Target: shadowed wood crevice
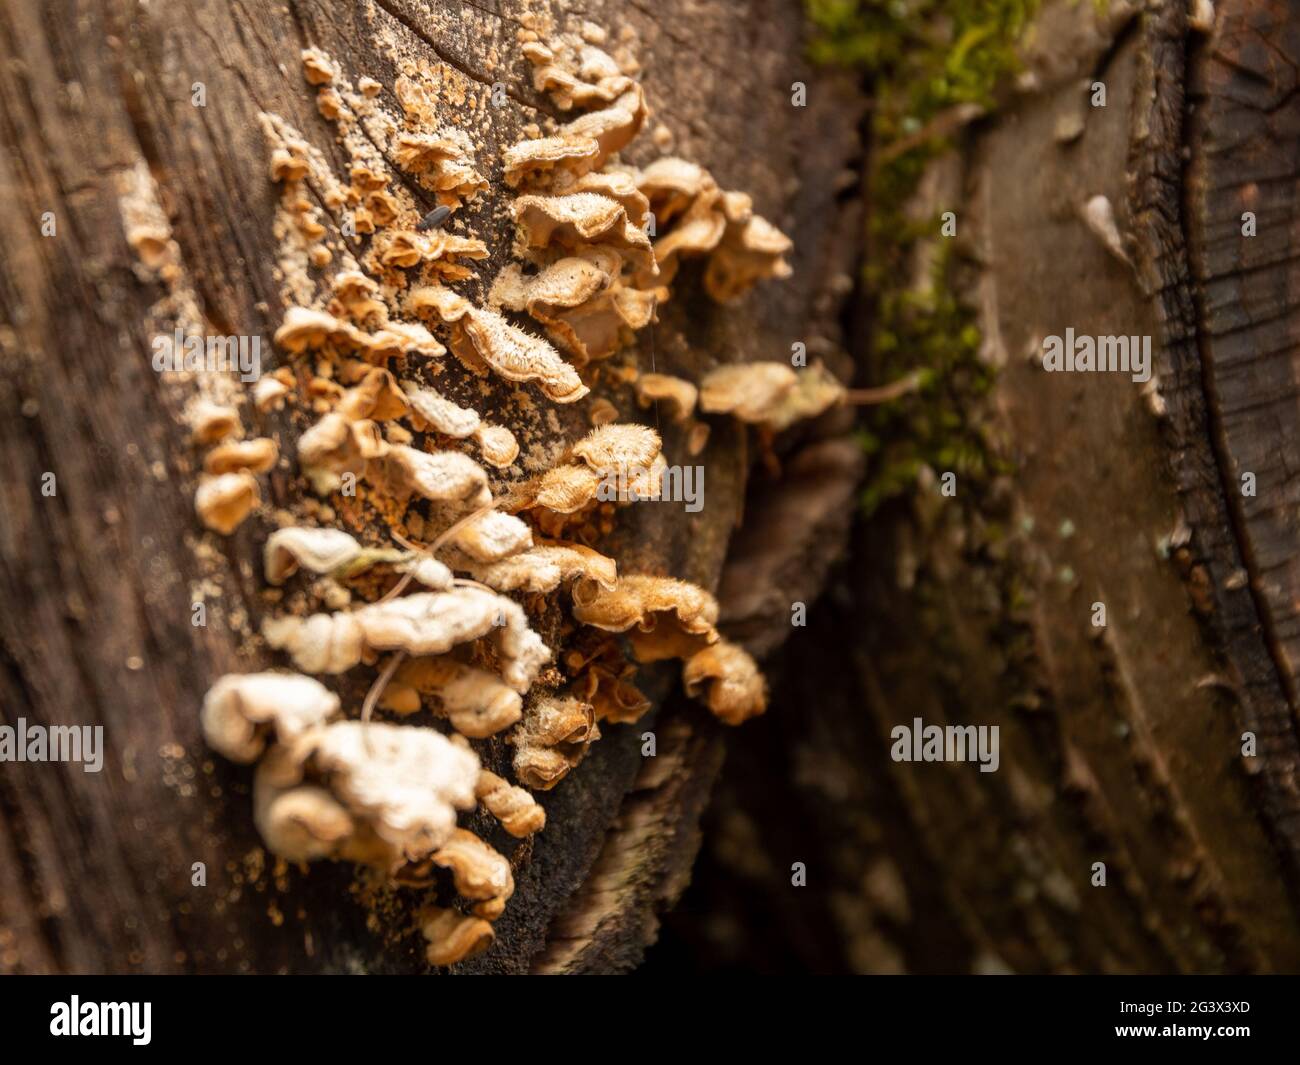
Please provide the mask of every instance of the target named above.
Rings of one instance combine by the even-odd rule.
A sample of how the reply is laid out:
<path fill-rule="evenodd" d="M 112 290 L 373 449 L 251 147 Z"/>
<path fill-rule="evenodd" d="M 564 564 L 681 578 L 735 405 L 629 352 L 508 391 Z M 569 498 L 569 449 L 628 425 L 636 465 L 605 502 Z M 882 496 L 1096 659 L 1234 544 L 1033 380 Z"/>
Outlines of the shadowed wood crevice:
<path fill-rule="evenodd" d="M 548 932 L 546 949 L 531 963 L 533 974 L 598 973 L 627 972 L 640 963 L 645 946 L 657 938 L 660 914 L 675 904 L 687 884 L 699 844 L 699 818 L 708 800 L 725 745 L 716 728 L 691 725 L 681 716 L 692 711 L 679 702 L 654 730 L 658 752 L 646 760 L 610 829 L 601 851 L 583 883 L 556 918 Z"/>

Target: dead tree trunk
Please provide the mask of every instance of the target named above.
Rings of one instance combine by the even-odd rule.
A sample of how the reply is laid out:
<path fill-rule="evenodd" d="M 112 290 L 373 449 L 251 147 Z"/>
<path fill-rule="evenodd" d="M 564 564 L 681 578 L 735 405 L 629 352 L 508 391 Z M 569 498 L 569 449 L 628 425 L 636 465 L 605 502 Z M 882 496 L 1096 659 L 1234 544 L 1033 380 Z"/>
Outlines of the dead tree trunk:
<path fill-rule="evenodd" d="M 771 713 L 727 735 L 670 695 L 643 724 L 614 727 L 546 802 L 548 829 L 511 856 L 519 886 L 491 952 L 461 968 L 521 973 L 628 970 L 691 875 L 698 827 L 724 748 L 729 752 L 696 881 L 653 960 L 754 969 L 962 971 L 1271 971 L 1300 969 L 1300 745 L 1296 721 L 1296 394 L 1290 246 L 1297 239 L 1294 62 L 1300 22 L 1284 2 L 1220 0 L 1211 27 L 1192 27 L 1182 3 L 1088 5 L 1045 2 L 1019 87 L 994 113 L 962 129 L 917 185 L 913 217 L 956 211 L 959 296 L 974 311 L 992 387 L 960 411 L 988 449 L 975 463 L 931 464 L 918 486 L 855 526 L 852 555 L 816 599 L 853 509 L 862 456 L 836 416 L 783 438 L 779 474 L 759 465 L 743 434 L 717 425 L 707 453 L 708 507 L 690 524 L 639 515 L 625 549 L 640 565 L 718 587 L 728 633 L 778 660 Z M 814 72 L 802 61 L 803 15 L 793 3 L 467 3 L 64 5 L 17 1 L 0 14 L 0 180 L 13 223 L 0 262 L 0 435 L 11 472 L 0 510 L 0 724 L 104 725 L 105 771 L 49 763 L 0 765 L 0 966 L 13 971 L 424 971 L 410 893 L 366 891 L 344 865 L 276 868 L 251 827 L 248 772 L 213 758 L 199 737 L 197 706 L 216 675 L 279 663 L 253 636 L 268 608 L 257 564 L 265 513 L 225 540 L 202 530 L 191 506 L 199 459 L 180 415 L 189 395 L 152 372 L 149 345 L 183 282 L 213 332 L 270 336 L 283 314 L 285 280 L 259 112 L 281 116 L 339 169 L 349 159 L 301 78 L 300 50 L 316 46 L 387 92 L 407 62 L 440 81 L 449 124 L 474 124 L 493 191 L 472 218 L 494 254 L 477 272 L 490 280 L 511 242 L 500 189 L 500 150 L 556 111 L 533 87 L 516 38 L 525 25 L 629 27 L 656 126 L 795 238 L 794 276 L 730 309 L 683 297 L 638 338 L 638 365 L 693 378 L 719 361 L 787 358 L 795 341 L 831 361 L 847 345 L 873 385 L 904 368 L 868 341 L 880 292 L 854 292 L 849 339 L 839 327 L 860 251 L 859 98 L 851 77 Z M 1121 375 L 1047 374 L 1031 355 L 1068 327 L 1082 335 L 1155 337 L 1155 386 L 1143 389 Z M 1000 768 L 894 762 L 891 729 L 922 721 L 1000 727 Z M 180 250 L 180 276 L 159 278 L 127 240 L 142 211 L 159 210 Z M 271 473 L 269 507 L 290 506 L 304 486 L 290 466 Z M 272 413 L 249 427 L 288 444 L 296 427 Z M 781 650 L 795 602 L 809 603 L 809 623 Z M 1108 248 L 1096 197 L 1111 204 L 1120 239 Z M 566 409 L 555 433 L 572 439 L 588 424 Z M 659 757 L 642 761 L 638 735 L 656 730 Z M 806 109 L 790 107 L 792 82 L 812 85 Z M 808 888 L 791 888 L 792 863 L 806 863 Z M 889 472 L 877 455 L 866 472 L 869 488 Z M 686 442 L 665 425 L 666 450 L 681 455 Z M 940 494 L 941 474 L 956 471 L 957 496 Z M 1092 83 L 1105 83 L 1106 107 L 1090 106 Z M 930 243 L 903 278 L 923 277 Z M 931 418 L 924 395 L 901 408 Z M 488 109 L 498 83 L 509 103 Z"/>
<path fill-rule="evenodd" d="M 473 114 L 481 164 L 499 189 L 500 150 L 555 111 L 534 89 L 516 37 L 526 22 L 543 30 L 593 22 L 638 54 L 654 125 L 796 237 L 793 280 L 733 309 L 685 299 L 639 338 L 641 367 L 693 376 L 703 367 L 736 358 L 786 358 L 795 339 L 831 352 L 839 342 L 836 305 L 855 258 L 858 207 L 839 177 L 856 162 L 860 105 L 852 79 L 824 80 L 806 110 L 789 107 L 791 82 L 814 77 L 800 56 L 801 12 L 790 3 L 549 3 L 290 0 L 284 4 L 13 3 L 0 16 L 0 181 L 12 225 L 0 261 L 0 431 L 9 477 L 0 511 L 0 716 L 5 724 L 103 725 L 108 749 L 102 774 L 71 765 L 4 764 L 0 780 L 0 966 L 27 972 L 196 972 L 421 971 L 426 967 L 402 897 L 358 897 L 351 872 L 339 866 L 274 869 L 251 827 L 248 774 L 205 750 L 196 717 L 205 689 L 221 672 L 267 668 L 277 660 L 252 638 L 265 611 L 257 553 L 268 526 L 260 515 L 227 540 L 203 531 L 192 511 L 198 458 L 180 417 L 187 391 L 163 385 L 150 366 L 150 342 L 176 285 L 186 286 L 213 333 L 271 335 L 283 312 L 283 268 L 272 233 L 276 205 L 258 113 L 278 114 L 339 169 L 348 161 L 302 78 L 301 49 L 324 49 L 354 82 L 368 75 L 388 93 L 405 63 L 444 85 L 442 120 L 460 126 Z M 529 852 L 514 855 L 518 891 L 492 950 L 472 967 L 501 971 L 629 968 L 654 933 L 655 913 L 681 890 L 695 850 L 695 824 L 720 757 L 716 728 L 676 711 L 655 723 L 611 728 L 577 772 L 546 798 L 550 823 Z M 743 496 L 748 460 L 741 433 L 718 430 L 708 452 L 709 508 L 688 526 L 647 517 L 631 539 L 632 556 L 714 585 Z M 179 248 L 179 272 L 159 279 L 128 241 L 136 212 L 159 210 Z M 491 279 L 512 236 L 498 194 L 474 216 L 495 252 L 480 274 Z M 303 491 L 293 470 L 272 472 L 270 506 L 286 506 Z M 656 772 L 639 774 L 642 726 L 661 734 Z M 267 414 L 249 428 L 288 442 L 284 415 Z M 574 437 L 588 425 L 568 410 L 558 432 Z M 207 604 L 207 627 L 191 624 L 195 601 Z M 191 884 L 194 862 L 207 865 L 206 887 Z M 487 107 L 495 84 L 507 93 L 506 107 Z"/>
<path fill-rule="evenodd" d="M 770 716 L 731 747 L 705 855 L 665 947 L 665 962 L 687 949 L 719 966 L 875 971 L 1270 972 L 1300 969 L 1300 753 L 1296 718 L 1297 336 L 1292 249 L 1299 238 L 1296 67 L 1300 25 L 1293 4 L 1218 0 L 1212 26 L 1191 26 L 1183 4 L 1109 5 L 1110 23 L 1090 5 L 1044 4 L 1018 93 L 963 133 L 920 182 L 918 218 L 956 211 L 966 300 L 978 310 L 982 360 L 997 370 L 992 390 L 965 411 L 990 441 L 989 475 L 959 473 L 955 498 L 941 495 L 940 474 L 856 529 L 852 561 L 786 651 L 774 702 L 790 712 Z M 1119 374 L 1043 373 L 1043 340 L 1072 326 L 1078 335 L 1155 337 L 1155 380 L 1145 389 Z M 1000 726 L 1000 769 L 985 775 L 971 765 L 903 764 L 891 759 L 892 727 L 924 723 Z M 1112 248 L 1085 223 L 1083 207 L 1099 195 L 1111 204 L 1121 240 Z M 782 874 L 794 859 L 809 865 L 807 893 L 791 891 Z M 690 920 L 732 899 L 726 920 Z M 1106 106 L 1091 106 L 1096 82 L 1105 84 Z M 1106 886 L 1094 886 L 1095 862 L 1106 865 Z"/>

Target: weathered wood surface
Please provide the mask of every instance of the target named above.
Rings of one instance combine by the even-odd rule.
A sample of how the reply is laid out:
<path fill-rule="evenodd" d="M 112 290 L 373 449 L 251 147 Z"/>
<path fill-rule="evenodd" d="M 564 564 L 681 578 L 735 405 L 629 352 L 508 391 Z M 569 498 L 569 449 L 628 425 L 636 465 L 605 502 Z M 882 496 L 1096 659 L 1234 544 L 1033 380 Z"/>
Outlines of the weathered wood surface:
<path fill-rule="evenodd" d="M 808 709 L 762 721 L 731 749 L 694 885 L 670 925 L 662 963 L 688 956 L 722 968 L 899 971 L 1133 972 L 1296 971 L 1300 966 L 1297 716 L 1295 698 L 1297 364 L 1294 247 L 1300 239 L 1296 7 L 1283 3 L 1219 0 L 1212 34 L 1189 28 L 1181 3 L 1149 4 L 1146 15 L 1085 32 L 1091 5 L 1047 4 L 1031 65 L 1039 83 L 969 131 L 938 167 L 933 210 L 957 209 L 987 353 L 1002 365 L 987 405 L 977 410 L 1013 471 L 977 489 L 962 481 L 956 507 L 921 493 L 855 532 L 852 562 L 783 653 L 775 703 Z M 1081 335 L 1152 334 L 1157 340 L 1158 400 L 1121 375 L 1044 374 L 1029 354 L 1070 325 Z M 1001 768 L 891 762 L 889 729 L 920 716 L 926 723 L 995 724 L 1001 728 Z M 1098 193 L 1112 202 L 1133 269 L 1110 254 L 1081 221 L 1080 206 Z M 1082 110 L 1087 122 L 1078 140 L 1058 140 L 1058 121 Z M 806 861 L 809 888 L 791 891 L 785 869 Z M 1092 80 L 1107 85 L 1106 109 L 1085 107 Z M 1242 758 L 1243 731 L 1258 734 L 1258 758 Z M 1107 887 L 1091 886 L 1092 863 L 1107 863 Z M 1107 628 L 1091 626 L 1093 603 L 1107 604 Z M 1244 210 L 1256 212 L 1258 236 L 1242 236 Z M 1241 474 L 1256 474 L 1258 495 L 1242 497 Z M 750 929 L 778 930 L 756 943 Z"/>
<path fill-rule="evenodd" d="M 163 288 L 140 270 L 124 235 L 123 194 L 145 167 L 180 248 L 184 270 L 213 333 L 271 335 L 282 311 L 270 228 L 276 200 L 256 114 L 274 111 L 341 167 L 347 161 L 302 79 L 299 50 L 320 46 L 355 80 L 367 74 L 392 89 L 395 55 L 423 57 L 483 108 L 493 82 L 506 82 L 510 104 L 496 114 L 479 159 L 495 182 L 500 148 L 553 107 L 535 94 L 514 36 L 529 11 L 568 29 L 582 19 L 634 34 L 653 119 L 673 132 L 676 152 L 704 164 L 795 238 L 794 278 L 724 310 L 691 296 L 673 304 L 641 346 L 641 366 L 693 376 L 718 361 L 784 356 L 796 338 L 829 353 L 838 341 L 837 307 L 855 252 L 856 201 L 841 176 L 856 160 L 861 103 L 849 80 L 824 80 L 805 111 L 789 107 L 790 82 L 814 79 L 801 58 L 802 14 L 793 3 L 424 3 L 395 0 L 133 4 L 14 1 L 0 11 L 0 183 L 10 224 L 0 262 L 0 439 L 8 473 L 0 513 L 0 720 L 105 726 L 107 761 L 100 775 L 57 764 L 0 766 L 0 968 L 25 972 L 423 971 L 421 946 L 407 919 L 409 899 L 353 900 L 351 870 L 331 865 L 272 877 L 251 825 L 248 772 L 211 757 L 198 734 L 197 709 L 208 684 L 226 670 L 263 668 L 276 660 L 244 639 L 260 620 L 258 550 L 268 524 L 255 518 L 226 542 L 202 531 L 191 510 L 197 456 L 178 417 L 186 395 L 162 385 L 150 366 L 150 325 Z M 657 725 L 673 778 L 642 777 L 637 725 L 611 728 L 579 770 L 546 798 L 548 829 L 515 858 L 518 887 L 492 951 L 465 968 L 496 971 L 622 969 L 635 964 L 654 927 L 653 913 L 680 890 L 693 855 L 694 824 L 719 758 L 718 729 L 679 707 Z M 718 429 L 707 453 L 707 508 L 689 525 L 648 512 L 628 544 L 632 561 L 715 585 L 743 496 L 748 458 L 739 434 Z M 496 255 L 481 271 L 490 279 L 510 240 L 495 191 L 474 218 Z M 272 474 L 272 505 L 284 505 L 303 489 L 292 467 Z M 283 415 L 247 427 L 293 443 Z M 195 595 L 208 599 L 208 627 L 190 625 Z M 208 887 L 190 886 L 194 861 L 207 863 Z M 611 900 L 598 887 L 621 877 L 630 887 Z M 55 213 L 57 238 L 40 236 L 40 216 Z M 55 497 L 40 496 L 42 473 L 57 475 Z M 206 83 L 207 107 L 190 105 L 195 81 Z M 586 428 L 577 411 L 565 411 L 564 432 Z M 644 134 L 633 161 L 654 157 Z M 683 443 L 668 434 L 669 459 Z"/>

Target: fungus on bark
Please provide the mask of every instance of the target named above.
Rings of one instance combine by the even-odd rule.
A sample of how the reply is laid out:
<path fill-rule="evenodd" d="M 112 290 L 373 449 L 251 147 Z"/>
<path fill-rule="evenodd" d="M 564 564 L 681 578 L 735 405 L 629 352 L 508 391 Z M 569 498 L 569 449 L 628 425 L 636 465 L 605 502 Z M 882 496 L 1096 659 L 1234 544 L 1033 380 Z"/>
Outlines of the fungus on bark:
<path fill-rule="evenodd" d="M 339 720 L 306 733 L 293 747 L 272 748 L 260 765 L 255 780 L 255 800 L 270 835 L 267 845 L 311 841 L 315 858 L 338 857 L 371 865 L 390 873 L 406 864 L 423 860 L 448 841 L 455 830 L 457 811 L 473 809 L 479 764 L 476 754 L 433 729 Z M 346 835 L 337 834 L 344 824 L 340 809 L 347 815 L 352 830 Z M 334 843 L 334 850 L 323 847 L 328 838 Z M 320 822 L 328 824 L 333 831 L 321 831 Z M 297 824 L 286 824 L 291 812 Z"/>
<path fill-rule="evenodd" d="M 521 486 L 515 493 L 516 505 L 522 508 L 539 506 L 559 514 L 574 514 L 599 498 L 624 502 L 659 498 L 660 478 L 667 461 L 662 458 L 660 437 L 652 428 L 631 423 L 601 425 L 569 448 L 562 462 Z"/>
<path fill-rule="evenodd" d="M 293 673 L 262 672 L 250 674 L 228 674 L 220 678 L 206 693 L 201 713 L 201 722 L 208 745 L 234 762 L 248 764 L 256 760 L 272 740 L 291 747 L 304 733 L 336 716 L 339 710 L 339 698 L 313 678 Z"/>
<path fill-rule="evenodd" d="M 451 871 L 457 893 L 474 903 L 472 909 L 477 916 L 491 921 L 500 916 L 514 890 L 514 882 L 509 863 L 501 854 L 477 836 L 463 829 L 454 829 L 449 839 L 431 856 L 433 864 Z"/>
<path fill-rule="evenodd" d="M 617 579 L 616 562 L 586 546 L 573 543 L 552 542 L 541 544 L 491 564 L 468 563 L 461 567 L 476 580 L 500 592 L 520 591 L 538 594 L 553 591 L 562 584 L 580 578 L 590 579 L 611 588 Z"/>
<path fill-rule="evenodd" d="M 497 819 L 508 833 L 519 838 L 541 831 L 546 823 L 545 811 L 527 790 L 512 785 L 497 774 L 481 768 L 475 791 L 482 805 Z"/>
<path fill-rule="evenodd" d="M 553 38 L 549 45 L 538 41 L 527 41 L 521 47 L 521 51 L 534 67 L 533 82 L 535 90 L 549 94 L 559 107 L 565 110 L 611 102 L 632 85 L 632 80 L 622 72 L 611 56 L 575 35 L 570 34 Z"/>
<path fill-rule="evenodd" d="M 546 396 L 556 402 L 567 403 L 580 399 L 589 392 L 573 368 L 544 340 L 513 325 L 494 311 L 474 307 L 465 299 L 440 286 L 429 286 L 410 293 L 409 305 L 416 312 L 431 312 L 451 327 L 451 349 L 471 371 L 482 373 L 489 369 L 511 382 L 536 382 Z"/>
<path fill-rule="evenodd" d="M 427 942 L 426 957 L 431 965 L 447 966 L 469 959 L 487 950 L 493 944 L 495 933 L 491 924 L 482 918 L 465 915 L 453 910 L 430 906 L 424 910 L 420 919 L 420 928 Z"/>
<path fill-rule="evenodd" d="M 281 585 L 302 566 L 317 574 L 329 574 L 342 572 L 367 555 L 374 557 L 378 552 L 368 552 L 349 534 L 339 529 L 325 528 L 285 527 L 272 533 L 263 548 L 264 574 L 269 584 Z M 396 551 L 387 553 L 388 560 L 397 561 L 402 555 Z"/>
<path fill-rule="evenodd" d="M 517 778 L 524 784 L 538 790 L 549 790 L 561 781 L 585 757 L 592 742 L 600 737 L 592 706 L 574 697 L 548 695 L 537 698 L 526 708 L 523 720 L 509 738 L 516 748 L 513 765 Z"/>
<path fill-rule="evenodd" d="M 753 660 L 717 634 L 717 602 L 702 588 L 668 577 L 619 574 L 615 559 L 577 540 L 609 532 L 601 503 L 656 497 L 667 461 L 655 430 L 617 422 L 618 409 L 603 395 L 585 412 L 595 429 L 546 467 L 533 438 L 527 477 L 492 492 L 488 471 L 463 450 L 475 445 L 485 465 L 503 470 L 521 455 L 515 434 L 429 386 L 427 373 L 466 370 L 537 388 L 550 403 L 575 403 L 603 380 L 637 380 L 611 359 L 651 322 L 685 255 L 705 256 L 704 287 L 714 299 L 730 299 L 765 277 L 785 276 L 788 239 L 754 213 L 748 195 L 722 190 L 706 170 L 680 159 L 664 159 L 639 171 L 613 159 L 637 135 L 648 113 L 642 88 L 598 43 L 594 32 L 542 42 L 529 30 L 523 40 L 538 86 L 562 108 L 586 112 L 502 153 L 520 261 L 500 271 L 482 308 L 446 286 L 471 277 L 490 249 L 478 236 L 420 222 L 427 209 L 393 173 L 394 164 L 435 195 L 445 217 L 486 189 L 468 133 L 447 123 L 415 67 L 405 66 L 392 87 L 404 114 L 386 114 L 372 78 L 354 91 L 342 67 L 316 48 L 303 51 L 304 74 L 354 159 L 342 181 L 308 142 L 274 115 L 261 116 L 271 144 L 269 175 L 282 186 L 279 225 L 316 269 L 339 260 L 334 277 L 286 283 L 276 343 L 290 361 L 253 387 L 257 410 L 309 411 L 314 421 L 297 442 L 298 464 L 320 496 L 339 488 L 346 473 L 365 480 L 360 520 L 378 515 L 396 546 L 367 547 L 343 529 L 307 527 L 341 512 L 331 504 L 284 515 L 263 548 L 266 583 L 281 587 L 300 569 L 324 578 L 309 586 L 330 608 L 362 598 L 356 607 L 304 615 L 300 592 L 274 593 L 290 612 L 263 621 L 265 641 L 308 673 L 335 674 L 385 658 L 357 721 L 339 721 L 339 700 L 311 678 L 217 682 L 209 696 L 214 748 L 258 765 L 254 780 L 255 820 L 270 850 L 288 860 L 339 859 L 367 865 L 405 885 L 427 883 L 432 865 L 446 868 L 467 912 L 427 905 L 420 916 L 431 964 L 452 964 L 487 948 L 514 884 L 509 861 L 455 822 L 479 802 L 516 838 L 542 830 L 547 815 L 529 792 L 482 768 L 468 742 L 507 738 L 517 781 L 543 791 L 558 784 L 600 736 L 599 723 L 632 722 L 649 708 L 624 645 L 641 661 L 682 657 L 685 686 L 729 722 L 761 711 L 766 691 Z M 695 408 L 777 428 L 837 401 L 838 381 L 809 372 L 781 381 L 766 369 L 732 368 L 700 388 L 680 378 L 648 373 L 635 382 L 642 406 L 664 400 L 697 453 L 708 427 L 691 421 Z M 260 500 L 252 473 L 272 468 L 279 454 L 269 437 L 243 441 L 234 407 L 196 416 L 195 441 L 211 446 L 196 503 L 210 527 L 232 530 Z M 533 629 L 523 606 L 503 593 L 545 594 L 566 586 L 572 620 L 562 619 L 554 649 Z M 432 710 L 439 728 L 369 722 L 375 705 L 402 716 Z M 364 244 L 324 240 L 329 221 L 349 214 Z M 522 328 L 506 314 L 528 314 L 547 338 Z M 652 213 L 661 234 L 653 244 L 647 232 Z M 459 363 L 428 364 L 451 351 Z M 168 234 L 150 237 L 162 255 Z M 564 672 L 542 668 L 558 655 Z M 413 579 L 428 589 L 404 594 Z"/>
<path fill-rule="evenodd" d="M 199 397 L 187 406 L 186 416 L 191 428 L 192 438 L 196 444 L 205 445 L 215 444 L 232 435 L 239 435 L 242 431 L 240 416 L 236 408 Z"/>
<path fill-rule="evenodd" d="M 195 510 L 205 526 L 223 535 L 229 535 L 245 520 L 251 511 L 260 501 L 260 492 L 255 478 L 247 470 L 206 477 L 201 479 L 195 495 Z"/>
<path fill-rule="evenodd" d="M 673 421 L 681 423 L 688 421 L 693 413 L 698 399 L 698 390 L 694 384 L 682 378 L 660 373 L 639 374 L 636 383 L 637 398 L 641 406 L 647 407 L 656 402 L 663 401 L 669 404 L 669 416 Z"/>
<path fill-rule="evenodd" d="M 799 373 L 783 362 L 754 362 L 723 366 L 710 371 L 700 383 L 699 408 L 704 413 L 727 413 L 744 422 L 763 425 L 774 431 L 784 430 L 796 421 L 814 417 L 848 398 L 846 388 L 820 363 L 815 363 Z"/>
<path fill-rule="evenodd" d="M 574 254 L 586 247 L 597 246 L 609 249 L 650 272 L 654 273 L 654 256 L 647 233 L 631 219 L 622 203 L 595 192 L 579 192 L 563 195 L 526 194 L 516 198 L 510 207 L 525 249 L 544 249 L 553 245 Z"/>
<path fill-rule="evenodd" d="M 623 257 L 613 248 L 594 246 L 580 249 L 578 254 L 561 258 L 532 276 L 525 275 L 518 264 L 507 265 L 494 283 L 489 298 L 494 305 L 525 312 L 544 326 L 549 337 L 573 357 L 578 368 L 617 353 L 634 332 L 648 325 L 654 316 L 655 295 L 626 286 L 621 279 Z"/>
<path fill-rule="evenodd" d="M 527 692 L 541 667 L 551 658 L 551 650 L 529 626 L 523 610 L 512 600 L 477 587 L 456 587 L 444 592 L 422 592 L 331 614 L 315 614 L 305 618 L 289 615 L 265 620 L 261 629 L 270 647 L 287 652 L 299 668 L 310 673 L 342 673 L 379 651 L 401 651 L 413 656 L 443 654 L 458 645 L 492 635 L 501 661 L 502 676 L 516 691 Z"/>
<path fill-rule="evenodd" d="M 434 431 L 456 439 L 472 438 L 478 443 L 483 460 L 496 469 L 510 466 L 518 456 L 519 446 L 514 434 L 504 427 L 487 424 L 474 409 L 460 406 L 446 399 L 434 389 L 407 382 L 404 386 L 412 420 L 417 429 Z"/>
<path fill-rule="evenodd" d="M 447 657 L 421 657 L 407 660 L 399 667 L 380 704 L 402 712 L 413 712 L 422 706 L 422 695 L 429 695 L 434 703 L 434 711 L 447 719 L 460 734 L 472 739 L 483 739 L 496 734 L 515 724 L 521 717 L 522 700 L 519 694 L 494 675 Z"/>
<path fill-rule="evenodd" d="M 580 623 L 610 632 L 626 633 L 639 661 L 649 662 L 672 657 L 684 658 L 717 641 L 718 603 L 711 594 L 695 585 L 673 578 L 644 575 L 622 575 L 613 588 L 605 588 L 592 581 L 580 581 L 573 588 L 573 615 Z"/>
<path fill-rule="evenodd" d="M 740 647 L 725 640 L 720 640 L 687 659 L 683 667 L 683 683 L 688 696 L 702 697 L 712 713 L 727 724 L 737 725 L 750 718 L 764 713 L 767 705 L 767 684 L 754 659 Z"/>
<path fill-rule="evenodd" d="M 204 471 L 210 474 L 219 475 L 246 470 L 253 473 L 267 472 L 274 466 L 278 456 L 278 449 L 274 441 L 267 437 L 220 444 L 207 453 L 204 460 Z"/>
<path fill-rule="evenodd" d="M 402 445 L 388 447 L 379 467 L 383 483 L 393 495 L 403 496 L 414 493 L 426 499 L 459 503 L 472 507 L 483 507 L 492 500 L 486 474 L 482 467 L 461 452 L 450 451 L 428 452 Z"/>
<path fill-rule="evenodd" d="M 268 849 L 274 854 L 288 861 L 311 862 L 335 856 L 357 832 L 357 825 L 345 807 L 324 788 L 308 785 L 282 789 L 263 781 L 260 785 L 255 782 L 254 822 Z"/>
<path fill-rule="evenodd" d="M 651 205 L 660 228 L 654 251 L 660 267 L 660 299 L 667 299 L 681 257 L 705 256 L 708 260 L 704 281 L 706 291 L 717 303 L 731 302 L 761 280 L 787 278 L 792 271 L 784 257 L 793 246 L 789 238 L 765 219 L 753 212 L 751 199 L 743 193 L 722 190 L 707 170 L 687 161 L 670 157 L 655 161 L 639 173 L 636 183 Z"/>
<path fill-rule="evenodd" d="M 472 199 L 487 187 L 487 181 L 473 167 L 473 146 L 465 131 L 448 126 L 433 133 L 403 131 L 396 136 L 395 157 L 399 166 L 416 176 L 419 183 L 434 193 L 440 205 L 456 208 L 464 201 Z"/>

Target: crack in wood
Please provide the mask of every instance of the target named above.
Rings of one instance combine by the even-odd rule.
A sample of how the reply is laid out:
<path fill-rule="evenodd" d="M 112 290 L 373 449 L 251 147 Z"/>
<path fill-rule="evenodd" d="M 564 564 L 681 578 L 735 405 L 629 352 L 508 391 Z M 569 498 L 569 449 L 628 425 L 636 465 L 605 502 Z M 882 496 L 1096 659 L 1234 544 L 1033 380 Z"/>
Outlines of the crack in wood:
<path fill-rule="evenodd" d="M 376 5 L 434 51 L 441 61 L 452 67 L 471 80 L 491 88 L 499 84 L 503 85 L 507 96 L 523 107 L 559 119 L 558 112 L 541 101 L 529 100 L 510 87 L 509 83 L 475 70 L 466 62 L 458 58 L 440 45 L 391 0 L 372 0 Z"/>

